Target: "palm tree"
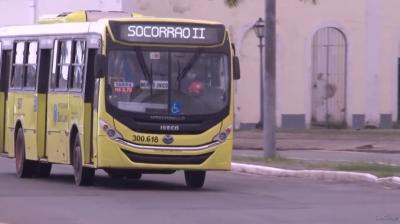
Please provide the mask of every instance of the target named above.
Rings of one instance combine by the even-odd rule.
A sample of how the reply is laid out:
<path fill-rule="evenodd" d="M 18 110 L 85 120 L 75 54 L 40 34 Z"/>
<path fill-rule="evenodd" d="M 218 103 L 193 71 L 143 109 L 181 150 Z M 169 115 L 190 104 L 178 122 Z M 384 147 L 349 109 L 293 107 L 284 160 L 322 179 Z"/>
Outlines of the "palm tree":
<path fill-rule="evenodd" d="M 225 4 L 230 7 L 234 7 L 238 6 L 241 0 L 225 0 Z M 311 2 L 313 4 L 317 4 L 318 0 L 298 0 L 304 2 L 304 3 Z"/>
<path fill-rule="evenodd" d="M 241 0 L 225 0 L 225 4 L 229 6 L 230 7 L 235 7 L 239 4 Z"/>

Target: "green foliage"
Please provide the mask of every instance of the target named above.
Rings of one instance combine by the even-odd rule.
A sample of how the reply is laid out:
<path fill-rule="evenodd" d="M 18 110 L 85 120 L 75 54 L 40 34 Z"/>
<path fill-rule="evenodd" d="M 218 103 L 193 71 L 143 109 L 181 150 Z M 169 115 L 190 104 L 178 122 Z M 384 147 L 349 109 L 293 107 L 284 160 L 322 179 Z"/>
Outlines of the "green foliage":
<path fill-rule="evenodd" d="M 239 6 L 237 5 L 239 4 L 241 0 L 225 0 L 225 4 L 232 8 L 233 7 Z"/>
<path fill-rule="evenodd" d="M 318 0 L 299 0 L 305 3 L 309 2 L 313 4 L 317 4 Z"/>

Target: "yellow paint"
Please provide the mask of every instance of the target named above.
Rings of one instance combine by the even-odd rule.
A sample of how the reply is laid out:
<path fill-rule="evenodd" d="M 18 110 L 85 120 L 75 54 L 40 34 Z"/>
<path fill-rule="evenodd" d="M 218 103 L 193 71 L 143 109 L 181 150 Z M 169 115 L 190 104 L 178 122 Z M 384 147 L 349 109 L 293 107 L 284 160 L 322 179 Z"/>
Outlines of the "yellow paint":
<path fill-rule="evenodd" d="M 14 92 L 9 92 L 7 97 L 6 106 L 6 112 L 5 125 L 6 123 L 5 132 L 5 151 L 9 153 L 7 154 L 11 157 L 15 157 L 14 146 L 14 131 L 15 127 L 14 118 Z"/>
<path fill-rule="evenodd" d="M 17 91 L 14 96 L 14 124 L 17 124 L 17 122 L 20 122 L 24 131 L 25 143 L 26 158 L 32 160 L 38 159 L 37 154 L 38 156 L 37 147 L 37 112 L 34 111 L 34 101 L 38 94 L 34 94 L 31 92 L 25 92 Z"/>
<path fill-rule="evenodd" d="M 37 152 L 38 158 L 46 158 L 45 145 L 46 125 L 45 127 L 46 121 L 46 94 L 37 94 L 38 100 L 37 99 L 38 104 L 37 119 L 37 127 L 36 132 L 37 130 L 37 136 L 36 140 L 37 142 Z"/>
<path fill-rule="evenodd" d="M 5 128 L 5 107 L 3 106 L 4 107 L 0 107 L 0 153 L 1 153 L 5 152 L 4 145 L 4 138 L 5 132 L 4 134 Z M 4 92 L 0 92 L 0 105 L 5 105 L 4 99 L 5 95 Z"/>
<path fill-rule="evenodd" d="M 69 131 L 68 128 L 68 113 L 69 103 L 68 93 L 56 93 L 52 92 L 48 94 L 47 109 L 47 128 L 46 139 L 47 143 L 46 146 L 48 159 L 50 162 L 61 163 L 68 163 L 68 145 L 69 147 L 68 136 Z"/>
<path fill-rule="evenodd" d="M 86 11 L 85 11 L 81 10 L 83 11 L 78 11 L 70 13 L 67 15 L 63 17 L 57 17 L 40 19 L 38 22 L 40 24 L 50 24 L 57 23 L 76 22 L 84 22 L 87 20 Z"/>
<path fill-rule="evenodd" d="M 140 153 L 143 153 L 143 150 L 139 150 L 127 147 L 109 139 L 107 136 L 99 136 L 98 149 L 99 150 L 98 163 L 98 168 L 108 168 L 112 167 L 119 168 L 146 169 L 170 169 L 181 170 L 188 169 L 211 170 L 229 170 L 231 161 L 233 142 L 232 140 L 228 140 L 217 147 L 211 148 L 210 149 L 196 152 L 183 151 L 179 152 L 169 152 L 148 150 L 147 154 L 172 155 L 200 155 L 211 151 L 215 151 L 205 162 L 199 165 L 174 165 L 133 163 L 121 150 L 121 148 L 128 151 Z"/>

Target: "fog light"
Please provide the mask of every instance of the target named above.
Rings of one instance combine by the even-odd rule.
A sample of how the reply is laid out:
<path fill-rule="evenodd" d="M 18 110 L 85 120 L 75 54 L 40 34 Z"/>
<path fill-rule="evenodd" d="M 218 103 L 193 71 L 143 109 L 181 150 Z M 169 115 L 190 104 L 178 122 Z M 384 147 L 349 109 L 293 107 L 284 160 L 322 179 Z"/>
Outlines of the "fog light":
<path fill-rule="evenodd" d="M 102 129 L 106 132 L 107 136 L 111 138 L 111 139 L 115 139 L 122 138 L 122 137 L 117 131 L 104 121 L 102 120 L 100 120 L 99 123 Z"/>
<path fill-rule="evenodd" d="M 227 138 L 226 132 L 225 134 L 224 132 L 219 134 L 219 139 L 223 141 Z"/>
<path fill-rule="evenodd" d="M 112 129 L 108 129 L 110 130 L 107 130 L 107 134 L 110 138 L 114 138 L 115 134 L 116 136 L 116 131 Z"/>
<path fill-rule="evenodd" d="M 213 140 L 215 141 L 219 141 L 222 142 L 226 140 L 230 134 L 232 130 L 232 126 L 229 126 L 229 127 L 222 131 L 216 136 L 215 136 Z"/>

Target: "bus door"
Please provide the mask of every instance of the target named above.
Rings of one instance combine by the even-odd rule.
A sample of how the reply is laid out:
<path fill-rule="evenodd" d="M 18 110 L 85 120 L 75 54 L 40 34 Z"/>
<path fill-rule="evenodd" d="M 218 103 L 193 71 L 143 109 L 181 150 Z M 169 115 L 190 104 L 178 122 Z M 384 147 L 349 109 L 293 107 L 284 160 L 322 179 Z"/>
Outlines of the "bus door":
<path fill-rule="evenodd" d="M 92 109 L 92 94 L 87 97 L 87 92 L 93 93 L 93 84 L 94 80 L 92 78 L 93 74 L 94 54 L 92 53 L 92 49 L 87 49 L 90 47 L 86 41 L 77 39 L 73 42 L 74 56 L 71 71 L 71 76 L 69 94 L 69 127 L 76 125 L 78 129 L 80 136 L 79 135 L 83 154 L 83 160 L 85 164 L 91 163 L 91 154 L 92 145 L 91 147 Z"/>
<path fill-rule="evenodd" d="M 19 89 L 15 94 L 14 99 L 15 106 L 14 107 L 14 124 L 20 121 L 24 131 L 25 147 L 26 158 L 29 159 L 34 160 L 38 158 L 37 131 L 38 102 L 37 85 L 37 70 L 38 48 L 39 44 L 38 41 L 20 41 L 16 43 L 15 65 L 14 66 L 13 73 L 15 77 L 21 76 L 21 83 Z"/>
<path fill-rule="evenodd" d="M 81 145 L 82 151 L 85 151 L 85 143 L 83 135 L 85 130 L 84 131 L 85 113 L 85 108 L 83 96 L 83 87 L 85 72 L 86 50 L 86 41 L 82 40 L 75 40 L 73 43 L 73 49 L 74 49 L 71 69 L 71 73 L 69 95 L 69 127 L 76 126 L 78 130 L 78 133 Z"/>
<path fill-rule="evenodd" d="M 49 162 L 64 163 L 68 163 L 69 152 L 68 148 L 69 132 L 68 122 L 69 104 L 68 83 L 71 69 L 72 55 L 72 40 L 60 41 L 56 40 L 54 43 L 52 64 L 49 89 L 47 99 L 47 119 L 46 123 L 47 127 L 46 144 L 46 154 Z"/>
<path fill-rule="evenodd" d="M 8 78 L 10 74 L 11 63 L 11 59 L 12 51 L 10 50 L 3 50 L 1 53 L 1 63 L 0 84 L 0 105 L 5 105 L 1 107 L 0 108 L 0 153 L 2 153 L 6 152 L 5 144 L 6 122 L 6 107 L 8 88 Z M 13 114 L 12 112 L 11 115 Z"/>

